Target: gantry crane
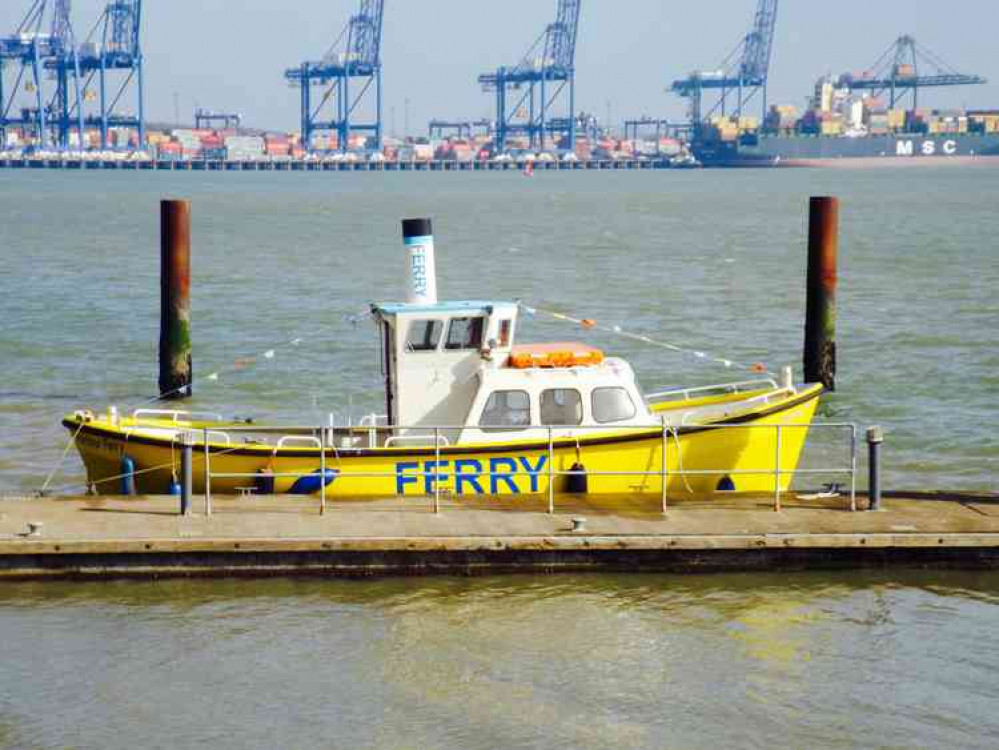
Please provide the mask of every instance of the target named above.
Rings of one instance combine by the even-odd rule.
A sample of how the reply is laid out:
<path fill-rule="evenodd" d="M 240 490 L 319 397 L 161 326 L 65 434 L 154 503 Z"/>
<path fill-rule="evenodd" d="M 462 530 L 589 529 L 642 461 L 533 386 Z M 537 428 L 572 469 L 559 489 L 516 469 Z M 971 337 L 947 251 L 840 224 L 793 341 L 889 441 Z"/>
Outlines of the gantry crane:
<path fill-rule="evenodd" d="M 66 92 L 71 75 L 76 82 L 76 99 L 72 105 L 66 97 L 53 109 L 59 113 L 58 128 L 60 140 L 65 141 L 71 128 L 75 123 L 81 130 L 80 140 L 83 144 L 83 125 L 99 128 L 101 148 L 130 148 L 131 144 L 112 144 L 109 135 L 111 128 L 123 128 L 135 130 L 137 148 L 142 149 L 145 143 L 144 90 L 143 57 L 141 45 L 142 0 L 108 0 L 103 12 L 85 40 L 77 47 L 70 32 L 71 42 L 45 66 L 54 71 L 59 84 L 56 89 Z M 64 3 L 68 27 L 69 1 Z"/>
<path fill-rule="evenodd" d="M 911 93 L 912 109 L 918 108 L 919 88 L 986 84 L 988 79 L 977 75 L 958 73 L 933 53 L 920 46 L 912 36 L 904 35 L 898 38 L 880 58 L 860 78 L 850 75 L 844 75 L 838 80 L 841 86 L 854 90 L 871 91 L 874 96 L 889 95 L 890 101 L 889 107 L 894 109 L 897 103 Z"/>
<path fill-rule="evenodd" d="M 778 10 L 778 0 L 759 0 L 752 29 L 716 71 L 696 71 L 686 78 L 673 82 L 671 89 L 674 93 L 691 100 L 691 120 L 695 128 L 713 114 L 727 114 L 729 96 L 735 95 L 734 115 L 742 116 L 744 107 L 759 93 L 762 100 L 762 109 L 765 115 L 767 104 L 766 91 Z M 705 113 L 703 98 L 705 90 L 720 92 L 717 100 Z"/>
<path fill-rule="evenodd" d="M 318 131 L 331 131 L 337 133 L 339 150 L 347 151 L 352 130 L 374 133 L 374 149 L 380 150 L 382 142 L 382 67 L 380 55 L 385 0 L 361 0 L 359 13 L 351 17 L 338 38 L 320 61 L 307 61 L 285 72 L 285 77 L 292 85 L 301 88 L 301 126 L 303 145 L 311 150 L 313 134 Z M 374 86 L 374 120 L 369 122 L 355 122 L 356 110 Z M 352 93 L 351 80 L 359 80 L 357 94 Z M 313 104 L 313 87 L 319 90 L 318 102 Z"/>
<path fill-rule="evenodd" d="M 478 80 L 484 90 L 496 93 L 496 150 L 501 153 L 505 151 L 508 135 L 520 133 L 528 136 L 532 147 L 548 148 L 547 139 L 561 132 L 568 138 L 567 150 L 575 149 L 575 74 L 574 63 L 579 24 L 581 0 L 559 0 L 556 20 L 545 29 L 516 66 L 499 68 L 494 72 L 479 76 Z M 568 93 L 567 112 L 558 117 L 552 117 L 551 110 L 562 93 Z M 508 92 L 521 93 L 519 98 L 510 97 L 514 105 L 509 107 Z"/>
<path fill-rule="evenodd" d="M 194 113 L 195 129 L 213 129 L 217 127 L 224 129 L 239 129 L 242 122 L 242 115 L 238 113 L 217 112 L 198 107 Z"/>
<path fill-rule="evenodd" d="M 55 140 L 60 149 L 70 148 L 70 133 L 75 125 L 78 134 L 77 148 L 83 150 L 85 127 L 82 88 L 82 69 L 80 65 L 79 54 L 71 21 L 71 0 L 56 0 L 52 21 L 53 59 L 46 62 L 46 68 L 55 71 L 56 88 L 49 106 L 55 131 Z"/>
<path fill-rule="evenodd" d="M 54 58 L 63 43 L 56 36 L 61 27 L 58 9 L 49 30 L 44 27 L 48 0 L 33 0 L 27 12 L 11 35 L 0 39 L 0 149 L 5 145 L 8 128 L 17 127 L 34 138 L 39 147 L 48 146 L 49 138 L 50 106 L 45 93 L 46 81 L 44 74 L 46 63 Z"/>
<path fill-rule="evenodd" d="M 488 119 L 468 120 L 450 120 L 434 119 L 429 122 L 428 129 L 429 139 L 432 140 L 444 137 L 448 135 L 455 135 L 459 138 L 466 138 L 471 139 L 477 130 L 488 135 L 492 128 L 492 124 Z"/>

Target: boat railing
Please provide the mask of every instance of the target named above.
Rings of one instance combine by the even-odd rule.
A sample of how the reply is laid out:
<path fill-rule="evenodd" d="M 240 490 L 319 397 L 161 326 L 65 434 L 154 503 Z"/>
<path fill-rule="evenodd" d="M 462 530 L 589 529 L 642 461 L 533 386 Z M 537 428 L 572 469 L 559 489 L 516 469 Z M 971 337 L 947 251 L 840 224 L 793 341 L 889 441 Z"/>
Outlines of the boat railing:
<path fill-rule="evenodd" d="M 182 410 L 171 410 L 161 409 L 143 408 L 134 410 L 131 415 L 133 419 L 149 418 L 177 422 L 185 422 L 202 421 L 214 421 L 219 422 L 223 421 L 223 416 L 219 414 L 210 412 L 202 412 Z"/>
<path fill-rule="evenodd" d="M 306 446 L 315 447 L 319 449 L 323 449 L 323 442 L 319 437 L 300 435 L 287 435 L 280 438 L 276 445 L 276 450 L 291 444 L 308 445 Z"/>
<path fill-rule="evenodd" d="M 661 443 L 660 467 L 635 470 L 596 471 L 573 468 L 562 470 L 555 467 L 556 441 L 563 443 L 575 437 L 578 451 L 580 433 L 588 430 L 608 432 L 609 425 L 560 426 L 556 425 L 528 425 L 523 429 L 540 430 L 547 435 L 545 470 L 549 514 L 555 514 L 555 480 L 566 477 L 659 477 L 661 481 L 661 509 L 665 514 L 668 507 L 668 481 L 675 476 L 686 482 L 687 478 L 709 476 L 727 477 L 748 476 L 772 476 L 774 480 L 773 509 L 780 512 L 782 505 L 781 480 L 788 476 L 842 476 L 848 478 L 850 511 L 857 511 L 856 486 L 858 455 L 858 426 L 846 422 L 697 425 L 685 429 L 693 431 L 736 430 L 772 430 L 774 434 L 774 453 L 772 466 L 753 468 L 684 468 L 680 430 L 664 419 L 659 425 L 618 425 L 611 428 L 615 431 L 632 431 L 656 434 Z M 795 430 L 843 432 L 849 449 L 849 464 L 806 468 L 782 466 L 782 447 L 789 431 Z M 319 457 L 320 512 L 325 513 L 327 505 L 327 478 L 328 454 L 332 450 L 338 477 L 342 479 L 359 478 L 388 479 L 398 477 L 397 471 L 343 471 L 340 461 L 342 448 L 336 447 L 329 427 L 283 427 L 287 431 L 302 433 L 310 429 L 317 435 L 310 442 Z M 453 426 L 421 426 L 404 429 L 425 432 L 434 451 L 434 461 L 406 475 L 423 478 L 427 487 L 431 486 L 435 513 L 439 513 L 444 490 L 441 486 L 441 451 L 449 446 L 443 433 L 459 429 Z M 212 472 L 210 439 L 213 431 L 205 429 L 196 432 L 202 436 L 205 474 L 204 492 L 206 513 L 211 514 L 211 479 L 216 478 L 259 480 L 259 472 Z M 505 477 L 528 476 L 537 479 L 540 474 L 517 469 L 500 472 L 491 469 L 478 475 L 491 478 L 501 475 Z M 299 478 L 315 474 L 315 470 L 267 474 L 274 478 Z M 231 432 L 276 431 L 282 428 L 254 426 L 236 426 Z M 671 451 L 675 451 L 677 469 L 669 469 Z M 370 427 L 375 431 L 401 429 L 397 427 Z M 278 446 L 286 439 L 303 437 L 299 435 L 279 439 Z"/>
<path fill-rule="evenodd" d="M 647 403 L 652 404 L 677 401 L 687 401 L 711 395 L 747 392 L 767 388 L 777 390 L 779 386 L 776 380 L 772 378 L 757 379 L 737 382 L 687 388 L 665 390 L 645 395 Z"/>
<path fill-rule="evenodd" d="M 436 444 L 447 448 L 451 443 L 445 435 L 401 435 L 388 437 L 383 444 L 385 448 L 406 445 L 417 447 L 427 445 L 432 446 Z"/>

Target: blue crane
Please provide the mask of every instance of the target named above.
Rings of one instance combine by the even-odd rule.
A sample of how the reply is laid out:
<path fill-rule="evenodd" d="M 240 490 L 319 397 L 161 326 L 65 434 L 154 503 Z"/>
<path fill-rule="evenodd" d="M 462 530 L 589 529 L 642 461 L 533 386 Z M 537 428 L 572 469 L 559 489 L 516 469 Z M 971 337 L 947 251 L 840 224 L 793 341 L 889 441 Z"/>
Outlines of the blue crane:
<path fill-rule="evenodd" d="M 896 40 L 861 77 L 846 75 L 839 78 L 839 85 L 854 90 L 871 91 L 874 96 L 889 95 L 891 109 L 907 95 L 911 94 L 912 108 L 918 108 L 918 94 L 920 88 L 986 84 L 988 80 L 982 76 L 959 73 L 933 53 L 918 44 L 912 36 L 903 35 Z"/>
<path fill-rule="evenodd" d="M 62 149 L 69 148 L 71 130 L 75 124 L 78 135 L 78 148 L 83 150 L 85 125 L 81 83 L 82 79 L 82 71 L 79 61 L 79 53 L 71 21 L 71 0 L 56 0 L 52 18 L 51 35 L 53 42 L 53 58 L 45 63 L 46 68 L 55 71 L 56 88 L 49 106 L 56 135 L 56 143 Z"/>
<path fill-rule="evenodd" d="M 382 66 L 380 57 L 384 10 L 384 0 L 361 0 L 360 11 L 350 18 L 341 34 L 320 61 L 305 61 L 297 67 L 286 70 L 285 77 L 292 86 L 301 88 L 301 127 L 303 144 L 307 150 L 311 148 L 313 134 L 319 131 L 336 132 L 339 150 L 348 150 L 351 131 L 373 132 L 375 150 L 380 150 L 382 143 Z M 375 116 L 372 122 L 359 122 L 354 120 L 360 106 L 373 88 Z M 355 94 L 350 82 L 354 79 L 359 80 Z M 313 101 L 313 88 L 318 89 L 317 102 Z"/>
<path fill-rule="evenodd" d="M 86 124 L 100 128 L 101 148 L 112 148 L 108 133 L 111 128 L 128 128 L 136 131 L 138 146 L 141 150 L 145 143 L 144 89 L 144 62 L 141 43 L 142 0 L 108 0 L 105 9 L 78 53 L 76 62 L 83 77 L 81 107 L 96 99 L 98 108 L 95 114 L 90 107 L 84 117 Z M 134 109 L 127 106 L 127 100 L 130 94 L 134 97 Z"/>
<path fill-rule="evenodd" d="M 0 141 L 0 148 L 5 145 L 8 129 L 18 127 L 29 137 L 33 136 L 38 146 L 43 147 L 48 144 L 49 112 L 45 92 L 44 70 L 47 61 L 53 58 L 60 43 L 44 26 L 47 8 L 47 0 L 34 0 L 11 36 L 0 38 Z"/>
<path fill-rule="evenodd" d="M 561 133 L 568 139 L 567 150 L 574 150 L 576 131 L 575 102 L 575 74 L 574 63 L 580 16 L 581 0 L 558 0 L 557 16 L 555 22 L 547 26 L 518 64 L 512 67 L 500 67 L 494 72 L 480 75 L 478 79 L 484 90 L 496 94 L 496 149 L 500 154 L 506 150 L 507 136 L 514 134 L 527 134 L 532 147 L 547 148 L 547 139 Z M 551 111 L 564 92 L 568 95 L 567 113 L 560 117 L 553 117 Z"/>
<path fill-rule="evenodd" d="M 671 89 L 674 93 L 691 100 L 691 120 L 696 129 L 707 117 L 717 113 L 726 114 L 729 96 L 735 94 L 735 116 L 741 116 L 746 105 L 757 93 L 761 93 L 762 108 L 765 115 L 767 103 L 766 90 L 772 53 L 778 9 L 778 0 L 759 0 L 752 29 L 716 71 L 696 71 L 686 78 L 673 82 Z M 705 90 L 719 91 L 719 97 L 713 106 L 705 113 L 703 99 Z"/>

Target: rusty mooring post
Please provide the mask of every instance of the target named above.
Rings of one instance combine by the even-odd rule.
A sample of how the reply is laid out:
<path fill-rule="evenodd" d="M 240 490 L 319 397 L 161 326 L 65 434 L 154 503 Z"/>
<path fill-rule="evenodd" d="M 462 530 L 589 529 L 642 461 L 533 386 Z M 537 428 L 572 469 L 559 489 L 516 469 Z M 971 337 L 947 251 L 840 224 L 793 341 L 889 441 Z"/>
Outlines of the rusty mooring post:
<path fill-rule="evenodd" d="M 161 314 L 159 352 L 159 387 L 161 399 L 180 399 L 191 396 L 192 368 L 190 318 L 190 205 L 188 201 L 164 199 L 161 203 Z"/>
<path fill-rule="evenodd" d="M 838 199 L 830 197 L 812 197 L 810 201 L 806 315 L 804 350 L 804 376 L 807 383 L 821 382 L 829 391 L 835 390 L 836 359 L 835 335 L 839 206 Z"/>

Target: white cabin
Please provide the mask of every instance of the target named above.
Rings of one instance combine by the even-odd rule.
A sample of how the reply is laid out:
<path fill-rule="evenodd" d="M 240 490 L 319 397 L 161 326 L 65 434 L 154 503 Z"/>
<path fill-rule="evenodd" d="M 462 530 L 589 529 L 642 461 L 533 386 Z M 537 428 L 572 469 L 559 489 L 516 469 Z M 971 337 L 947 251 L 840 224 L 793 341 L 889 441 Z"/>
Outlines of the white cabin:
<path fill-rule="evenodd" d="M 604 359 L 601 352 L 581 344 L 558 344 L 535 348 L 514 346 L 519 308 L 515 302 L 466 301 L 429 304 L 380 304 L 372 306 L 382 341 L 382 367 L 385 380 L 387 422 L 397 440 L 426 438 L 429 429 L 440 428 L 439 435 L 449 443 L 498 442 L 548 436 L 548 427 L 556 427 L 555 436 L 577 435 L 592 431 L 587 428 L 662 424 L 649 410 L 627 362 L 614 358 Z M 581 358 L 574 358 L 573 352 L 582 352 Z"/>

